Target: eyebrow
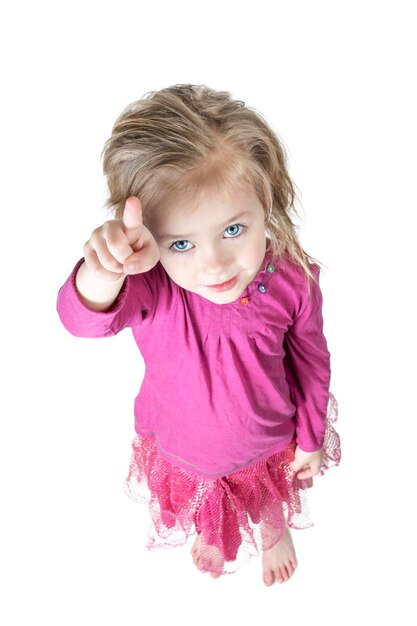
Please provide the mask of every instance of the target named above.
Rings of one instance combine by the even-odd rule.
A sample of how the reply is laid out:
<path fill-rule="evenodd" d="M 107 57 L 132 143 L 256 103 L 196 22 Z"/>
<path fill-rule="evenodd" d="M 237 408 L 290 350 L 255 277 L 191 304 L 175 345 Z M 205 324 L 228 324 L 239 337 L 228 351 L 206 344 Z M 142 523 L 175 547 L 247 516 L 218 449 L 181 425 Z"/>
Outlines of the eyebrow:
<path fill-rule="evenodd" d="M 178 241 L 185 240 L 189 238 L 189 237 L 193 237 L 193 234 L 179 235 L 168 234 L 164 234 L 157 237 L 158 240 L 163 241 L 170 240 L 172 239 Z M 243 217 L 247 217 L 251 215 L 251 211 L 246 211 L 238 214 L 232 217 L 226 221 L 219 225 L 219 229 L 226 227 L 228 225 L 233 223 L 237 220 Z M 213 232 L 216 230 L 218 229 L 214 229 Z"/>

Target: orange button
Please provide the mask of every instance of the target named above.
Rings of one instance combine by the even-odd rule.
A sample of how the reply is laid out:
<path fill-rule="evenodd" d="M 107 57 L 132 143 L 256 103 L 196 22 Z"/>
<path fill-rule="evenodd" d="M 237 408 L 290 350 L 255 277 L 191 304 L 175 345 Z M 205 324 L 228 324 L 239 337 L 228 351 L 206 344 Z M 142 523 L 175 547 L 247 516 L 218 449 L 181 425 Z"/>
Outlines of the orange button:
<path fill-rule="evenodd" d="M 249 299 L 247 297 L 243 297 L 240 302 L 245 305 L 249 302 Z"/>

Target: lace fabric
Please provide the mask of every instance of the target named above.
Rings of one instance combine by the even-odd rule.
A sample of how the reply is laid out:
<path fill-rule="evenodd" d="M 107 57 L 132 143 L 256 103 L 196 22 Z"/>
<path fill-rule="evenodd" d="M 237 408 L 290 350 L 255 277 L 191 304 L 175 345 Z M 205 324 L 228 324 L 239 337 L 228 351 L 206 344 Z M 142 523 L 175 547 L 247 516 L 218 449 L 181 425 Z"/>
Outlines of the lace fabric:
<path fill-rule="evenodd" d="M 286 528 L 303 529 L 313 526 L 307 506 L 306 489 L 313 487 L 313 479 L 300 479 L 289 466 L 294 457 L 296 442 L 294 437 L 287 448 L 261 461 L 219 479 L 212 480 L 197 476 L 176 465 L 171 464 L 159 456 L 155 438 L 143 438 L 137 433 L 132 443 L 132 453 L 128 475 L 124 485 L 127 495 L 134 500 L 148 505 L 151 521 L 146 547 L 149 551 L 158 548 L 172 548 L 185 544 L 189 536 L 197 532 L 200 536 L 200 565 L 204 570 L 224 574 L 234 573 L 252 557 L 274 546 L 281 538 Z M 321 476 L 333 466 L 339 465 L 341 458 L 340 439 L 332 424 L 337 421 L 338 409 L 336 398 L 330 393 L 328 402 L 322 464 L 320 470 Z"/>

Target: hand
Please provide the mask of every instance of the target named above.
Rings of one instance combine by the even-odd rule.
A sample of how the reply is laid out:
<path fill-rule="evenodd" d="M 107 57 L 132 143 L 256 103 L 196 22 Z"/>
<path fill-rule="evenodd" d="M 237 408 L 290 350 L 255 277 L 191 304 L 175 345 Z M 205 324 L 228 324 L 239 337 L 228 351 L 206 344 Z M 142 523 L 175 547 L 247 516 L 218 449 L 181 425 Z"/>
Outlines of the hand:
<path fill-rule="evenodd" d="M 136 196 L 130 196 L 126 201 L 122 218 L 109 220 L 93 231 L 91 237 L 84 245 L 84 257 L 86 265 L 101 278 L 108 281 L 118 281 L 127 274 L 134 274 L 148 271 L 154 267 L 160 258 L 159 248 L 154 238 L 148 229 L 143 225 L 141 202 Z"/>
<path fill-rule="evenodd" d="M 288 466 L 295 471 L 303 470 L 297 474 L 297 478 L 304 479 L 309 478 L 318 474 L 319 474 L 323 456 L 323 449 L 313 452 L 304 452 L 297 444 L 294 456 L 294 460 Z"/>

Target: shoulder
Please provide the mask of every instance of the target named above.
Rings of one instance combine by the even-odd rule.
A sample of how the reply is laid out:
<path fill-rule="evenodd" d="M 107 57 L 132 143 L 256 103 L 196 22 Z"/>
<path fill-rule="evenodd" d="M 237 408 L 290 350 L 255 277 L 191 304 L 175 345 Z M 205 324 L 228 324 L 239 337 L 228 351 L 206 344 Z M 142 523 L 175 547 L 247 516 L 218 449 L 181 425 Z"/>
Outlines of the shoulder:
<path fill-rule="evenodd" d="M 296 290 L 300 290 L 304 291 L 307 287 L 307 280 L 308 278 L 304 269 L 290 257 L 286 251 L 282 256 L 270 261 L 274 265 L 276 273 L 285 280 L 287 284 Z M 309 267 L 316 282 L 319 280 L 320 268 L 317 264 L 309 263 Z"/>
<path fill-rule="evenodd" d="M 309 267 L 314 279 L 310 281 L 310 297 L 309 290 L 308 278 L 304 269 L 289 256 L 287 252 L 280 257 L 270 261 L 274 268 L 275 279 L 272 283 L 275 285 L 274 296 L 279 300 L 284 301 L 289 305 L 293 315 L 298 313 L 306 304 L 310 298 L 311 294 L 317 293 L 319 283 L 320 267 L 316 264 L 310 263 Z"/>

